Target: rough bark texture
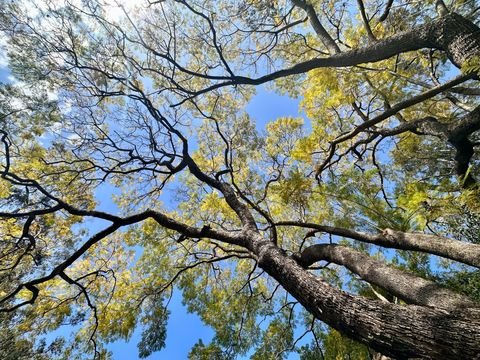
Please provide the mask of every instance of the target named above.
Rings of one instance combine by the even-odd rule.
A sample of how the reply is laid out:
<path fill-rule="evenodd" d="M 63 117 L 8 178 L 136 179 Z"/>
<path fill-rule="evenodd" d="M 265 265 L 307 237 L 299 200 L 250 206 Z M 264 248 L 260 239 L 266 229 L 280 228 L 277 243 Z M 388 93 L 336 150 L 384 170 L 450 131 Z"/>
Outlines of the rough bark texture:
<path fill-rule="evenodd" d="M 335 263 L 344 266 L 368 282 L 379 286 L 394 295 L 410 303 L 427 306 L 436 307 L 447 309 L 453 309 L 463 307 L 479 307 L 476 303 L 464 296 L 442 287 L 435 283 L 417 276 L 387 265 L 383 262 L 374 260 L 369 256 L 361 252 L 346 246 L 323 244 L 318 244 L 307 248 L 302 253 L 298 261 L 302 266 L 307 267 L 316 262 L 322 260 Z"/>
<path fill-rule="evenodd" d="M 428 234 L 416 233 L 406 233 L 390 229 L 386 229 L 380 237 L 383 240 L 381 245 L 385 245 L 389 244 L 398 246 L 390 246 L 400 249 L 422 251 L 459 261 L 480 268 L 480 245 L 468 243 Z"/>
<path fill-rule="evenodd" d="M 456 66 L 461 67 L 466 60 L 473 56 L 480 54 L 480 30 L 475 24 L 456 13 L 451 13 L 435 21 L 430 31 L 429 38 L 433 40 L 433 46 L 445 51 L 450 59 Z"/>
<path fill-rule="evenodd" d="M 260 266 L 275 279 L 310 312 L 316 317 L 350 337 L 364 343 L 380 353 L 400 359 L 414 358 L 441 359 L 480 359 L 480 309 L 464 309 L 460 311 L 448 311 L 413 305 L 404 306 L 386 303 L 348 294 L 332 287 L 303 268 L 272 243 L 264 241 L 258 241 L 252 250 L 257 254 Z"/>
<path fill-rule="evenodd" d="M 450 59 L 457 67 L 461 67 L 465 61 L 474 56 L 480 56 L 480 29 L 474 23 L 458 14 L 450 13 L 431 22 L 402 33 L 372 43 L 367 46 L 338 53 L 328 57 L 311 59 L 288 68 L 271 73 L 255 79 L 241 76 L 237 76 L 226 82 L 210 87 L 198 92 L 198 94 L 213 90 L 218 87 L 234 84 L 242 84 L 259 85 L 283 77 L 307 72 L 317 68 L 332 67 L 348 67 L 370 62 L 375 62 L 387 59 L 402 53 L 427 48 L 432 48 L 445 51 Z"/>

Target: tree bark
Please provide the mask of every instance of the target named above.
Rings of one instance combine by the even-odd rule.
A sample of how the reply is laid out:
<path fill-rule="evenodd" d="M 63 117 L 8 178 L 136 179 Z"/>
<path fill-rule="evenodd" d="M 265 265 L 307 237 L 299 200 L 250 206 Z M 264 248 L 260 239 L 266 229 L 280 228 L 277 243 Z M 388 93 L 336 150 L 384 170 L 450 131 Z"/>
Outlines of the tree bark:
<path fill-rule="evenodd" d="M 324 45 L 328 50 L 331 55 L 333 54 L 340 53 L 340 49 L 333 39 L 331 37 L 323 26 L 320 22 L 313 6 L 304 0 L 292 0 L 293 4 L 301 8 L 306 12 L 312 27 L 317 34 Z"/>
<path fill-rule="evenodd" d="M 410 303 L 426 306 L 437 307 L 447 309 L 452 309 L 464 307 L 478 307 L 480 306 L 464 295 L 456 293 L 433 282 L 414 275 L 388 265 L 383 262 L 374 260 L 370 256 L 352 248 L 345 246 L 326 244 L 318 244 L 306 248 L 301 254 L 298 260 L 303 267 L 307 267 L 316 262 L 322 260 L 344 266 L 368 282 L 376 285 L 386 290 L 392 294 Z"/>
<path fill-rule="evenodd" d="M 400 359 L 416 358 L 439 359 L 480 359 L 480 309 L 468 308 L 461 311 L 449 311 L 413 305 L 404 306 L 386 303 L 352 295 L 334 288 L 304 269 L 295 261 L 272 243 L 259 238 L 254 244 L 252 251 L 257 254 L 259 265 L 274 278 L 311 313 L 317 318 L 350 337 L 369 346 L 380 353 Z"/>
<path fill-rule="evenodd" d="M 429 234 L 400 232 L 392 229 L 385 229 L 382 235 L 378 236 L 380 240 L 379 245 L 405 250 L 409 250 L 420 251 L 458 261 L 475 267 L 480 268 L 480 245 L 460 241 Z"/>
<path fill-rule="evenodd" d="M 480 28 L 471 21 L 456 13 L 451 13 L 416 28 L 372 43 L 367 46 L 338 53 L 328 57 L 316 58 L 299 63 L 289 68 L 283 69 L 254 79 L 242 76 L 235 76 L 229 81 L 214 85 L 197 92 L 198 95 L 219 87 L 235 84 L 259 85 L 286 76 L 305 73 L 317 68 L 334 67 L 349 67 L 371 62 L 377 62 L 403 53 L 427 48 L 445 51 L 447 55 L 454 65 L 460 68 L 466 61 L 474 56 L 480 56 Z"/>
<path fill-rule="evenodd" d="M 453 64 L 460 68 L 464 62 L 472 57 L 480 54 L 480 28 L 467 19 L 456 13 L 450 13 L 434 22 L 434 26 L 431 27 L 428 36 L 433 42 L 433 47 L 444 50 Z"/>

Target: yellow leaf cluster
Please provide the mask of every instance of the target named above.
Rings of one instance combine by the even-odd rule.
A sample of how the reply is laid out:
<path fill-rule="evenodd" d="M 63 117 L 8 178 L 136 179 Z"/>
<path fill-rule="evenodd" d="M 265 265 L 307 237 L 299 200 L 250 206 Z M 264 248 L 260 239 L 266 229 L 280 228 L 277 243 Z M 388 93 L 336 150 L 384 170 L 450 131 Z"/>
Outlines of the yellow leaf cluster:
<path fill-rule="evenodd" d="M 204 212 L 210 213 L 214 213 L 219 215 L 223 218 L 235 220 L 236 216 L 232 209 L 228 205 L 224 199 L 219 196 L 217 192 L 212 192 L 207 194 L 200 204 L 200 210 Z"/>
<path fill-rule="evenodd" d="M 320 69 L 315 69 L 308 74 L 307 83 L 307 87 L 304 93 L 304 98 L 301 104 L 310 118 L 315 118 L 322 114 L 327 110 L 338 107 L 342 105 L 350 105 L 354 100 L 351 84 L 349 81 L 349 77 L 342 73 L 342 77 L 336 72 L 344 70 L 335 70 L 324 68 Z"/>

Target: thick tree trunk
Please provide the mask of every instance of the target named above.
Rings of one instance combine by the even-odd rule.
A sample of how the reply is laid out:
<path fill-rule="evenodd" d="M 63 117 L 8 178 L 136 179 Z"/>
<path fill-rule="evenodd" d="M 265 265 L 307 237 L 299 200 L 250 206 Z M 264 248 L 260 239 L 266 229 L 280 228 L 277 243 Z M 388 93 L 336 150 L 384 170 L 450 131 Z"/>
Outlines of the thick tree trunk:
<path fill-rule="evenodd" d="M 352 295 L 336 289 L 304 269 L 294 260 L 273 244 L 257 237 L 251 244 L 250 249 L 257 256 L 260 266 L 274 278 L 314 316 L 350 337 L 363 343 L 380 353 L 399 359 L 417 358 L 440 359 L 480 359 L 480 308 L 466 308 L 459 310 L 447 310 L 424 306 L 391 304 Z M 432 48 L 445 51 L 450 60 L 460 69 L 467 60 L 480 55 L 480 29 L 473 23 L 457 14 L 448 14 L 408 32 L 376 42 L 367 47 L 336 54 L 326 58 L 313 59 L 286 69 L 255 79 L 238 78 L 236 83 L 258 84 L 284 76 L 301 73 L 322 67 L 342 67 L 383 60 L 400 53 L 425 48 Z M 373 235 L 346 232 L 349 237 L 390 247 L 423 251 L 457 260 L 479 267 L 478 247 L 472 245 L 428 235 L 402 233 L 387 229 L 383 234 Z M 449 137 L 450 142 L 457 147 L 465 145 Z M 330 233 L 345 233 L 334 228 Z M 463 159 L 455 158 L 459 164 Z M 465 173 L 463 168 L 456 171 Z"/>
<path fill-rule="evenodd" d="M 448 311 L 412 305 L 404 306 L 386 303 L 348 294 L 331 286 L 304 269 L 271 242 L 258 239 L 252 244 L 252 251 L 256 253 L 261 267 L 274 278 L 314 316 L 350 337 L 363 343 L 380 353 L 400 359 L 412 358 L 447 359 L 480 359 L 480 309 L 464 309 L 460 311 Z"/>

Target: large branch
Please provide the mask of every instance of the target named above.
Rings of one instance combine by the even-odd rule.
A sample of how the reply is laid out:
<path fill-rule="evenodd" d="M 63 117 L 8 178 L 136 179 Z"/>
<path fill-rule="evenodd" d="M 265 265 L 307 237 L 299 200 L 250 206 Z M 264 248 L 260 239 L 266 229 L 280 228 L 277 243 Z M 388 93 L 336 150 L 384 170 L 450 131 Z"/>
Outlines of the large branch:
<path fill-rule="evenodd" d="M 273 244 L 265 242 L 261 248 L 256 249 L 259 259 L 259 266 L 274 278 L 311 313 L 319 319 L 350 337 L 359 341 L 379 352 L 400 359 L 417 358 L 440 359 L 476 359 L 480 351 L 480 309 L 472 308 L 457 310 L 446 310 L 413 305 L 396 305 L 352 295 L 331 286 L 303 268 Z"/>
<path fill-rule="evenodd" d="M 106 228 L 92 236 L 63 262 L 53 268 L 48 274 L 29 281 L 20 285 L 14 290 L 0 299 L 0 304 L 6 303 L 15 297 L 24 288 L 29 290 L 32 294 L 31 298 L 15 305 L 9 308 L 0 308 L 0 312 L 8 312 L 13 311 L 27 304 L 33 304 L 39 293 L 37 286 L 58 276 L 89 250 L 93 246 L 122 227 L 138 223 L 147 219 L 152 218 L 160 225 L 168 229 L 177 231 L 185 237 L 215 239 L 227 243 L 241 246 L 245 246 L 245 242 L 241 234 L 233 234 L 229 232 L 218 230 L 205 226 L 201 229 L 187 225 L 159 212 L 152 210 L 146 210 L 144 212 L 123 218 L 119 218 Z"/>
<path fill-rule="evenodd" d="M 461 262 L 465 264 L 480 268 L 480 245 L 460 241 L 434 235 L 419 233 L 412 233 L 397 231 L 390 229 L 385 229 L 382 233 L 376 234 L 370 234 L 343 228 L 327 226 L 311 223 L 305 223 L 294 221 L 284 221 L 282 222 L 277 222 L 276 225 L 283 226 L 296 226 L 315 230 L 319 232 L 323 232 L 385 247 L 403 250 L 418 251 L 435 255 Z"/>
<path fill-rule="evenodd" d="M 343 246 L 330 244 L 318 244 L 309 247 L 302 251 L 298 258 L 299 263 L 304 267 L 308 267 L 314 263 L 322 260 L 344 266 L 367 282 L 378 286 L 386 290 L 392 294 L 408 302 L 419 305 L 436 307 L 448 309 L 453 309 L 461 307 L 480 307 L 475 303 L 465 296 L 458 294 L 435 283 L 417 276 L 387 265 L 383 262 L 375 260 L 366 254 L 347 246 Z"/>
<path fill-rule="evenodd" d="M 317 58 L 299 63 L 289 68 L 280 70 L 257 78 L 252 78 L 241 76 L 236 76 L 227 81 L 221 82 L 200 90 L 188 93 L 193 97 L 200 95 L 225 86 L 242 84 L 249 85 L 258 85 L 291 75 L 302 74 L 317 68 L 334 67 L 346 67 L 384 60 L 396 55 L 425 48 L 431 48 L 445 51 L 452 62 L 460 68 L 465 61 L 480 54 L 480 29 L 472 22 L 458 14 L 450 13 L 431 22 L 376 42 L 371 43 L 367 46 L 339 53 L 323 58 Z M 188 98 L 173 106 L 178 106 L 189 99 Z"/>

